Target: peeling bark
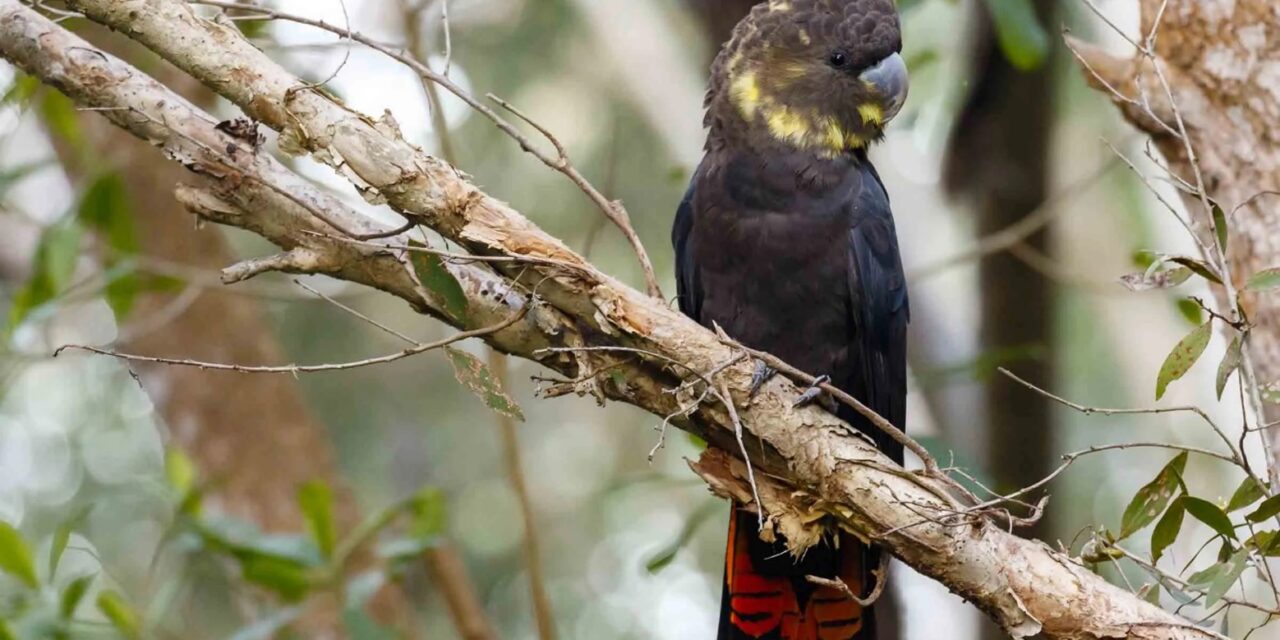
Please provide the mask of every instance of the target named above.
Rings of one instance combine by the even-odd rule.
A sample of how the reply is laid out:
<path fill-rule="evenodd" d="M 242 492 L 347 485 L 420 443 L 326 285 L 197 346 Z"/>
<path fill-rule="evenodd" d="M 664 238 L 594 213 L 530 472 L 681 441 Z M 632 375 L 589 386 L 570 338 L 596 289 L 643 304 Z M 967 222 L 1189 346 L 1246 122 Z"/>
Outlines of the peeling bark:
<path fill-rule="evenodd" d="M 1036 542 L 1022 540 L 981 519 L 945 524 L 936 519 L 961 507 L 940 481 L 900 469 L 838 419 L 820 408 L 791 406 L 800 389 L 777 377 L 747 400 L 754 367 L 746 361 L 724 366 L 739 355 L 715 335 L 667 306 L 608 277 L 504 203 L 485 195 L 458 171 L 403 141 L 390 118 L 372 121 L 302 83 L 222 24 L 200 18 L 184 3 L 171 0 L 80 0 L 69 3 L 95 20 L 119 30 L 185 70 L 282 134 L 286 143 L 336 167 L 369 194 L 383 199 L 402 214 L 428 225 L 477 254 L 536 258 L 525 264 L 493 263 L 497 272 L 475 266 L 450 265 L 468 293 L 469 313 L 465 323 L 442 312 L 442 302 L 424 294 L 395 254 L 306 232 L 329 229 L 312 215 L 317 209 L 349 230 L 364 231 L 371 226 L 356 213 L 317 193 L 263 153 L 222 153 L 231 140 L 213 129 L 210 119 L 138 72 L 98 51 L 12 0 L 0 0 L 0 54 L 89 106 L 109 108 L 102 115 L 154 143 L 206 179 L 202 190 L 186 190 L 215 220 L 257 232 L 287 250 L 302 249 L 313 258 L 309 264 L 285 261 L 285 268 L 314 270 L 378 287 L 456 325 L 492 326 L 475 316 L 500 315 L 531 304 L 529 317 L 487 340 L 502 351 L 539 362 L 569 377 L 578 389 L 633 404 L 662 417 L 678 413 L 678 399 L 667 390 L 724 367 L 715 379 L 737 399 L 765 509 L 777 531 L 806 531 L 810 520 L 845 528 L 878 543 L 909 564 L 972 601 L 1017 638 L 1042 633 L 1047 638 L 1220 638 L 1107 583 L 1066 556 Z M 721 404 L 705 403 L 672 422 L 726 451 L 737 451 L 731 414 Z M 746 496 L 736 460 L 712 448 L 701 473 L 718 488 Z M 605 366 L 621 375 L 595 377 Z"/>

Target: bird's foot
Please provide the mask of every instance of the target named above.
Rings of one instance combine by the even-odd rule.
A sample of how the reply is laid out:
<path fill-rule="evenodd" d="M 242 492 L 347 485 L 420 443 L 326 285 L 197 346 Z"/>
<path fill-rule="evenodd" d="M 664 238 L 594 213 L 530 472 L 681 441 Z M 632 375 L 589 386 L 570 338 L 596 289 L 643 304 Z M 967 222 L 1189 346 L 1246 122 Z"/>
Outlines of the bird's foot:
<path fill-rule="evenodd" d="M 749 392 L 749 398 L 754 398 L 764 384 L 777 374 L 776 370 L 770 367 L 763 360 L 756 360 Z"/>
<path fill-rule="evenodd" d="M 805 406 L 817 401 L 830 411 L 832 410 L 833 404 L 829 395 L 822 390 L 822 385 L 832 382 L 829 375 L 822 375 L 815 379 L 812 385 L 793 401 L 793 408 L 797 408 Z"/>

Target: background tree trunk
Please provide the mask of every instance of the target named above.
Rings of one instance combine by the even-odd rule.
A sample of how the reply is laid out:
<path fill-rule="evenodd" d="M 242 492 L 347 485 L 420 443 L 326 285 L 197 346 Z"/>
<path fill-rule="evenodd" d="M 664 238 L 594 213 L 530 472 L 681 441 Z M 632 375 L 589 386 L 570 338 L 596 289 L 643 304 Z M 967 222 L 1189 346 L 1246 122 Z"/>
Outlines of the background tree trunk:
<path fill-rule="evenodd" d="M 1014 67 L 1002 52 L 988 3 L 971 2 L 972 86 L 956 121 L 945 160 L 944 179 L 947 192 L 971 203 L 976 219 L 975 235 L 982 239 L 1024 219 L 1046 200 L 1054 102 L 1052 55 L 1035 70 L 1023 71 Z M 984 256 L 978 265 L 981 320 L 978 351 L 980 360 L 1008 353 L 1020 375 L 1042 385 L 1053 386 L 1055 283 L 1008 252 L 999 252 Z M 985 444 L 982 464 L 997 492 L 1007 493 L 1032 484 L 1047 475 L 1053 468 L 1053 413 L 1049 400 L 1001 376 L 984 381 Z M 1051 510 L 1034 525 L 1019 531 L 1025 536 L 1048 540 L 1052 533 Z M 1024 241 L 1031 250 L 1042 253 L 1051 250 L 1051 225 Z M 1042 0 L 1035 4 L 1042 24 L 1054 24 L 1054 1 Z M 983 636 L 992 639 L 1008 637 L 999 627 L 984 621 Z"/>
<path fill-rule="evenodd" d="M 1085 75 L 1096 88 L 1110 95 L 1130 122 L 1150 135 L 1174 173 L 1194 186 L 1198 182 L 1184 142 L 1162 127 L 1152 115 L 1177 130 L 1178 115 L 1185 124 L 1201 170 L 1207 194 L 1226 212 L 1229 237 L 1227 256 L 1233 282 L 1239 290 L 1256 271 L 1280 265 L 1280 198 L 1273 193 L 1280 189 L 1280 79 L 1280 6 L 1271 0 L 1239 0 L 1229 3 L 1176 0 L 1140 0 L 1142 13 L 1140 42 L 1145 42 L 1160 15 L 1155 44 L 1155 62 L 1161 66 L 1169 86 L 1167 92 L 1146 56 L 1128 58 L 1115 57 L 1099 48 L 1073 41 L 1073 46 L 1086 66 Z M 1254 324 L 1249 347 L 1260 386 L 1280 383 L 1280 295 L 1241 291 L 1240 302 Z M 1198 196 L 1180 191 L 1200 237 L 1213 247 L 1213 222 Z M 1280 430 L 1273 426 L 1267 436 L 1273 460 L 1280 459 Z M 1280 419 L 1280 405 L 1268 404 L 1262 419 L 1272 424 Z M 1099 79 L 1138 103 L 1118 99 Z M 1222 287 L 1215 287 L 1220 303 L 1226 302 Z M 1141 105 L 1143 95 L 1151 108 L 1150 114 Z M 1167 98 L 1171 92 L 1177 114 Z"/>
<path fill-rule="evenodd" d="M 338 466 L 335 451 L 325 427 L 314 418 L 295 379 L 288 376 L 253 377 L 192 367 L 134 366 L 169 430 L 170 442 L 192 458 L 210 489 L 205 502 L 215 509 L 259 525 L 265 532 L 298 533 L 306 528 L 296 499 L 299 486 L 310 481 L 321 481 L 333 489 L 335 522 L 340 532 L 357 526 L 361 514 Z M 261 299 L 228 290 L 217 284 L 188 282 L 181 291 L 149 291 L 141 293 L 121 331 L 123 349 L 159 357 L 186 354 L 209 362 L 283 363 L 288 360 L 275 337 Z M 87 144 L 110 169 L 119 172 L 127 190 L 141 257 L 207 274 L 211 278 L 237 259 L 221 229 L 198 223 L 173 197 L 173 187 L 189 176 L 181 166 L 167 161 L 150 147 L 91 112 L 78 117 Z M 123 37 L 92 26 L 82 30 L 82 36 L 125 60 L 144 60 L 152 66 L 151 75 L 196 104 L 212 106 L 217 96 L 190 77 Z M 341 638 L 341 603 L 332 595 L 314 599 L 297 627 L 311 638 Z M 388 585 L 370 604 L 380 621 L 408 630 L 408 604 L 398 587 Z M 57 144 L 65 166 L 77 169 L 77 153 Z"/>

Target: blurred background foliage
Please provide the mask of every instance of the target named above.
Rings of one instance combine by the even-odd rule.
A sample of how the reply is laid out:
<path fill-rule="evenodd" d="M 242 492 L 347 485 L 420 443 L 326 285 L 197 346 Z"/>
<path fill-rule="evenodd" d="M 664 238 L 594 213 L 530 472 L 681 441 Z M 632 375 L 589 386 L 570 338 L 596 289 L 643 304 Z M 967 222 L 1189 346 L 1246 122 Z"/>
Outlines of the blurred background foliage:
<path fill-rule="evenodd" d="M 481 400 L 461 389 L 443 352 L 372 368 L 271 379 L 192 370 L 126 366 L 111 359 L 52 351 L 65 343 L 116 344 L 159 355 L 248 364 L 342 362 L 398 350 L 397 340 L 280 276 L 222 288 L 216 268 L 269 250 L 261 240 L 223 229 L 197 228 L 166 196 L 180 176 L 138 142 L 117 138 L 58 94 L 0 65 L 0 299 L 7 308 L 0 354 L 0 524 L 0 637 L 413 637 L 460 638 L 453 603 L 441 587 L 450 557 L 460 557 L 491 625 L 466 637 L 538 638 L 520 508 L 497 419 Z M 1129 293 L 1115 279 L 1145 265 L 1138 251 L 1190 252 L 1190 243 L 1103 141 L 1141 158 L 1142 142 L 1083 81 L 1059 43 L 1061 28 L 1108 41 L 1083 6 L 1046 0 L 901 1 L 913 97 L 873 157 L 890 187 L 913 292 L 913 390 L 908 429 L 939 455 L 995 489 L 1021 486 L 1042 477 L 1064 451 L 1135 439 L 1199 442 L 1212 436 L 1177 416 L 1090 417 L 1062 410 L 995 373 L 1001 365 L 1087 405 L 1149 405 L 1156 372 L 1171 346 L 1201 320 L 1199 309 L 1169 292 Z M 701 149 L 701 85 L 716 45 L 752 2 L 729 0 L 450 0 L 447 49 L 440 2 L 375 0 L 276 0 L 271 5 L 412 47 L 473 92 L 499 94 L 555 133 L 590 181 L 626 204 L 670 292 L 669 224 Z M 684 469 L 699 445 L 676 436 L 650 461 L 659 419 L 623 406 L 596 407 L 590 399 L 536 400 L 538 367 L 513 360 L 506 387 L 525 416 L 516 429 L 556 634 L 564 638 L 709 638 L 717 615 L 727 509 Z M 408 70 L 333 37 L 295 24 L 244 20 L 245 34 L 280 61 L 370 114 L 390 108 L 411 141 L 449 155 L 480 184 L 629 284 L 642 282 L 624 241 L 578 191 L 448 95 L 434 120 L 422 86 Z M 1051 517 L 1034 534 L 1073 545 L 1090 524 L 1118 525 L 1129 496 L 1167 463 L 1169 455 L 1128 451 L 1085 459 L 1052 485 Z M 987 633 L 977 613 L 933 583 L 897 566 L 893 582 L 903 638 L 968 638 Z M 449 332 L 385 296 L 325 278 L 305 278 L 305 284 L 419 340 L 439 339 Z M 75 19 L 64 22 L 228 118 L 236 113 L 156 60 Z M 1213 398 L 1210 366 L 1170 390 L 1171 402 L 1202 402 L 1226 423 L 1239 423 L 1239 404 Z M 327 169 L 296 159 L 295 168 L 387 222 L 397 217 L 365 203 Z M 1044 228 L 992 251 L 978 241 L 1031 217 Z M 1226 496 L 1240 482 L 1207 467 L 1195 476 L 1199 495 Z M 1097 2 L 1117 23 L 1136 28 L 1134 2 Z"/>

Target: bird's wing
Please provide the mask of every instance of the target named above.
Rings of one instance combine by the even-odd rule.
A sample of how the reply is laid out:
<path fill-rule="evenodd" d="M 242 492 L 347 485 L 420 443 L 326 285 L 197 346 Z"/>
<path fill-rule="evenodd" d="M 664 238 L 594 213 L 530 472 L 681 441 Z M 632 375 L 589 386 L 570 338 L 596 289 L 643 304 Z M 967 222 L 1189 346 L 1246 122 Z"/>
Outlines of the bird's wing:
<path fill-rule="evenodd" d="M 907 379 L 906 362 L 906 331 L 910 316 L 907 289 L 888 197 L 874 169 L 867 165 L 863 184 L 854 204 L 854 223 L 849 233 L 848 280 L 850 291 L 851 339 L 853 343 L 849 360 L 849 391 L 897 427 L 904 429 Z M 892 459 L 902 462 L 902 447 L 860 415 L 843 406 L 840 416 L 869 434 Z"/>
<path fill-rule="evenodd" d="M 672 231 L 672 240 L 674 251 L 678 301 L 679 309 L 687 316 L 696 320 L 700 319 L 700 312 L 702 295 L 698 280 L 697 270 L 692 263 L 691 244 L 691 236 L 693 232 L 693 217 L 692 204 L 695 190 L 698 180 L 695 174 L 678 208 Z"/>

